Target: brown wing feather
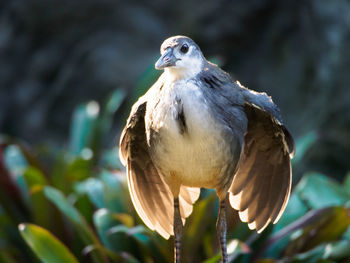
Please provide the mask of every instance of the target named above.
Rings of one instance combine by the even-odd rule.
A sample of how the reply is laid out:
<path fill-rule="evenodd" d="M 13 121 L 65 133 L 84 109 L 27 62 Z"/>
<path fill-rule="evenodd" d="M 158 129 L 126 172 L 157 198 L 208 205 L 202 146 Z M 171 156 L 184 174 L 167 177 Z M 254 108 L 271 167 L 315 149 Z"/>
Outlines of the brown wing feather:
<path fill-rule="evenodd" d="M 230 190 L 230 202 L 233 208 L 239 211 L 241 220 L 248 223 L 249 228 L 255 229 L 260 233 L 270 222 L 276 223 L 282 214 L 289 198 L 291 185 L 291 174 L 290 157 L 294 152 L 294 143 L 292 138 L 288 131 L 271 114 L 252 104 L 245 104 L 245 110 L 248 120 L 248 129 L 245 138 L 245 143 L 244 152 L 241 159 L 238 171 L 234 177 Z"/>
<path fill-rule="evenodd" d="M 167 185 L 159 174 L 150 157 L 146 140 L 145 125 L 144 119 L 147 101 L 145 96 L 139 99 L 132 108 L 131 114 L 122 133 L 120 141 L 120 158 L 123 164 L 127 166 L 127 178 L 129 190 L 134 207 L 141 218 L 150 229 L 155 230 L 166 239 L 173 234 L 173 216 L 174 212 L 173 205 L 173 197 Z M 183 220 L 191 214 L 192 210 L 192 204 L 199 198 L 199 189 L 195 188 L 181 187 L 180 196 L 179 195 L 181 213 Z"/>

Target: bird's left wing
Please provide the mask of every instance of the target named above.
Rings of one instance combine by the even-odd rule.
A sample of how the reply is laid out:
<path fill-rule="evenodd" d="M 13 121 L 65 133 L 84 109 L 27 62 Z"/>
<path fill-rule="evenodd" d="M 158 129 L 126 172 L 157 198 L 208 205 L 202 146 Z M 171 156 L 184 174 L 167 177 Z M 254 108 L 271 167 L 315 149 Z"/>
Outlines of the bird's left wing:
<path fill-rule="evenodd" d="M 234 177 L 230 190 L 230 202 L 233 207 L 238 210 L 241 220 L 248 223 L 250 229 L 255 229 L 260 233 L 270 222 L 276 223 L 282 214 L 289 198 L 291 185 L 291 167 L 290 160 L 294 153 L 294 141 L 287 129 L 283 126 L 280 114 L 277 107 L 265 93 L 258 93 L 239 86 L 245 101 L 244 108 L 248 121 L 248 127 L 245 136 L 245 142 L 244 151 L 241 158 L 238 170 Z"/>
<path fill-rule="evenodd" d="M 155 230 L 166 239 L 173 234 L 173 217 L 174 213 L 173 204 L 173 197 L 167 185 L 159 174 L 150 157 L 146 140 L 145 125 L 145 120 L 144 120 L 147 102 L 147 96 L 145 95 L 138 100 L 133 107 L 129 118 L 121 136 L 119 153 L 121 161 L 127 168 L 127 178 L 129 190 L 133 204 L 138 214 L 144 222 L 150 229 Z M 179 197 L 181 213 L 183 220 L 192 213 L 192 204 L 199 198 L 199 189 L 185 187 L 181 187 Z"/>

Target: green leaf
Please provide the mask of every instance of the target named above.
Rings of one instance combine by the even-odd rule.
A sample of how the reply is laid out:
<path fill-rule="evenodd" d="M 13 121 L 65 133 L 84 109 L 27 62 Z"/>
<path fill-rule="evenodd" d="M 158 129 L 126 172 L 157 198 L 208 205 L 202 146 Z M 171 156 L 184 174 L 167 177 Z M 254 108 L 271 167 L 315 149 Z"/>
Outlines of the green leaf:
<path fill-rule="evenodd" d="M 81 182 L 76 183 L 74 187 L 78 194 L 86 194 L 94 205 L 98 208 L 107 208 L 112 211 L 118 213 L 122 213 L 131 212 L 128 210 L 133 209 L 132 205 L 129 199 L 129 194 L 126 186 L 125 179 L 125 174 L 119 172 L 113 173 L 106 170 L 102 170 L 99 175 L 99 178 L 89 178 Z"/>
<path fill-rule="evenodd" d="M 345 190 L 350 196 L 350 173 L 349 171 L 345 177 L 343 185 Z"/>
<path fill-rule="evenodd" d="M 26 159 L 17 145 L 9 145 L 5 150 L 5 154 L 4 158 L 7 169 L 14 173 L 18 172 L 21 173 L 28 167 L 28 163 Z"/>
<path fill-rule="evenodd" d="M 167 258 L 168 254 L 164 250 L 164 246 L 162 246 L 158 235 L 143 226 L 139 225 L 135 227 L 130 228 L 124 225 L 119 224 L 109 229 L 107 234 L 111 237 L 113 237 L 119 240 L 119 246 L 123 246 L 124 251 L 128 251 L 130 253 L 140 255 L 143 262 L 147 262 L 151 259 L 156 262 L 168 262 Z"/>
<path fill-rule="evenodd" d="M 221 258 L 221 254 L 219 253 L 217 253 L 217 254 L 209 259 L 206 260 L 202 263 L 216 263 L 220 262 Z"/>
<path fill-rule="evenodd" d="M 19 227 L 20 234 L 29 246 L 42 262 L 49 263 L 78 263 L 78 261 L 65 245 L 62 243 L 54 236 L 48 231 L 38 226 L 31 224 L 20 224 Z"/>
<path fill-rule="evenodd" d="M 300 197 L 307 205 L 307 206 L 315 209 L 330 206 L 338 205 L 342 205 L 350 199 L 350 196 L 344 188 L 340 184 L 329 178 L 323 175 L 316 173 L 309 173 L 304 176 L 295 189 L 295 193 L 297 193 Z"/>
<path fill-rule="evenodd" d="M 0 262 L 3 263 L 17 263 L 17 260 L 7 251 L 0 251 Z"/>
<path fill-rule="evenodd" d="M 51 173 L 50 176 L 51 181 L 54 187 L 64 192 L 65 193 L 69 193 L 70 189 L 70 185 L 68 185 L 68 181 L 65 175 L 69 164 L 70 164 L 70 158 L 67 158 L 67 155 L 62 152 L 59 152 L 55 157 L 52 167 Z"/>
<path fill-rule="evenodd" d="M 71 123 L 70 140 L 70 150 L 71 154 L 76 155 L 80 155 L 84 148 L 90 148 L 93 143 L 93 139 L 97 121 L 99 114 L 100 108 L 98 103 L 94 101 L 90 101 L 89 103 L 78 106 L 74 111 Z"/>
<path fill-rule="evenodd" d="M 105 207 L 104 194 L 104 186 L 100 179 L 94 178 L 89 178 L 85 180 L 85 181 L 77 183 L 75 186 L 76 191 L 80 194 L 87 194 L 92 203 L 98 208 L 103 208 Z"/>
<path fill-rule="evenodd" d="M 99 224 L 101 229 L 102 228 L 105 230 L 106 240 L 110 245 L 111 249 L 118 252 L 126 251 L 132 254 L 140 254 L 140 251 L 137 245 L 137 241 L 133 235 L 131 233 L 132 228 L 130 228 L 124 225 L 120 224 L 111 224 L 111 218 L 105 218 L 108 216 L 104 216 L 104 218 L 95 219 L 96 224 Z M 101 222 L 97 222 L 98 219 Z M 106 221 L 104 221 L 102 225 L 102 220 Z M 107 227 L 110 226 L 109 230 Z M 109 222 L 107 222 L 108 219 Z"/>
<path fill-rule="evenodd" d="M 47 198 L 56 205 L 59 210 L 73 223 L 78 225 L 79 224 L 83 225 L 83 226 L 88 228 L 86 221 L 84 219 L 79 213 L 67 200 L 60 191 L 52 187 L 48 186 L 47 185 L 44 189 L 44 193 Z"/>
<path fill-rule="evenodd" d="M 103 253 L 107 254 L 112 261 L 114 263 L 139 263 L 139 261 L 133 257 L 133 256 L 126 252 L 124 252 L 121 254 L 119 254 L 113 251 L 108 249 L 105 247 L 98 247 L 91 245 L 86 247 L 85 247 L 82 253 L 83 255 L 87 255 L 97 250 L 102 250 L 103 252 Z"/>
<path fill-rule="evenodd" d="M 100 117 L 98 118 L 94 136 L 95 137 L 91 148 L 94 149 L 95 155 L 96 153 L 99 157 L 100 155 L 101 145 L 104 140 L 108 137 L 112 124 L 114 115 L 116 111 L 120 106 L 126 95 L 124 91 L 121 89 L 117 89 L 110 95 L 105 105 L 103 105 L 102 109 L 102 113 Z M 117 159 L 117 155 L 116 155 L 114 160 L 116 161 Z"/>
<path fill-rule="evenodd" d="M 255 262 L 257 263 L 274 263 L 278 262 L 274 259 L 266 258 L 262 259 L 260 259 Z"/>
<path fill-rule="evenodd" d="M 188 261 L 191 262 L 195 261 L 196 253 L 192 253 L 198 250 L 201 246 L 203 242 L 204 237 L 207 232 L 202 230 L 211 227 L 215 227 L 215 217 L 212 217 L 213 213 L 217 214 L 217 211 L 215 207 L 217 200 L 216 194 L 214 192 L 210 192 L 209 196 L 204 199 L 199 200 L 194 207 L 192 215 L 188 218 L 184 230 L 183 247 L 184 252 L 189 255 Z M 210 253 L 206 256 L 212 256 Z M 216 240 L 216 235 L 214 237 Z"/>
<path fill-rule="evenodd" d="M 106 150 L 102 152 L 102 155 L 99 161 L 100 166 L 110 170 L 122 170 L 123 166 L 120 161 L 119 157 L 119 149 L 118 147 L 114 147 L 114 148 Z"/>
<path fill-rule="evenodd" d="M 323 262 L 321 261 L 324 255 L 326 245 L 321 245 L 321 246 L 315 247 L 315 248 L 303 253 L 294 254 L 289 257 L 289 260 L 285 260 L 288 262 L 303 263 L 319 263 Z"/>
<path fill-rule="evenodd" d="M 31 212 L 35 222 L 40 225 L 46 227 L 50 226 L 50 217 L 48 201 L 44 197 L 43 191 L 43 187 L 48 183 L 43 173 L 38 169 L 34 167 L 30 167 L 24 171 L 24 177 L 28 186 L 30 191 L 31 201 Z M 47 211 L 44 214 L 43 211 Z"/>
<path fill-rule="evenodd" d="M 80 213 L 85 219 L 88 222 L 89 226 L 92 222 L 92 218 L 93 214 L 95 211 L 94 206 L 92 205 L 90 200 L 87 195 L 76 195 L 75 193 L 71 193 L 67 198 L 71 204 L 74 204 L 74 206 Z"/>
<path fill-rule="evenodd" d="M 297 219 L 301 217 L 307 213 L 308 209 L 301 199 L 299 195 L 293 193 L 290 198 L 287 206 L 281 218 L 275 226 L 273 230 L 274 233 L 278 231 L 291 223 L 296 221 Z"/>
<path fill-rule="evenodd" d="M 90 159 L 84 159 L 80 157 L 78 157 L 73 159 L 73 160 L 68 166 L 65 174 L 66 178 L 67 181 L 72 182 L 80 181 L 89 177 L 91 173 L 91 167 L 92 163 Z"/>
<path fill-rule="evenodd" d="M 286 255 L 291 255 L 300 252 L 304 252 L 312 249 L 322 244 L 336 240 L 344 234 L 348 228 L 350 224 L 350 208 L 338 207 L 333 207 L 328 209 L 328 212 L 321 215 L 316 222 L 313 223 L 304 228 L 300 235 L 290 242 L 286 250 Z"/>
<path fill-rule="evenodd" d="M 347 258 L 350 256 L 350 241 L 348 240 L 342 240 L 335 242 L 331 243 L 326 246 L 325 251 L 324 258 L 327 259 L 331 259 L 338 260 L 342 259 Z"/>
<path fill-rule="evenodd" d="M 105 108 L 106 112 L 110 114 L 114 114 L 118 109 L 126 96 L 125 92 L 121 89 L 117 89 L 111 94 L 107 101 Z"/>
<path fill-rule="evenodd" d="M 26 159 L 17 145 L 10 145 L 5 149 L 4 154 L 4 160 L 6 167 L 10 173 L 12 177 L 12 179 L 20 190 L 23 201 L 28 205 L 29 205 L 30 201 L 29 191 L 23 175 L 25 170 L 28 168 L 28 163 Z"/>
<path fill-rule="evenodd" d="M 96 211 L 93 216 L 93 221 L 102 242 L 108 249 L 114 249 L 111 247 L 114 245 L 119 245 L 113 242 L 111 245 L 108 240 L 107 232 L 109 228 L 121 223 L 119 221 L 118 223 L 108 210 L 103 208 Z"/>
<path fill-rule="evenodd" d="M 99 248 L 101 245 L 98 239 L 84 218 L 74 206 L 70 204 L 63 194 L 58 190 L 52 187 L 46 186 L 44 189 L 44 193 L 47 198 L 64 214 L 75 227 L 80 237 L 86 246 L 90 245 L 94 245 Z M 94 262 L 106 262 L 106 255 L 95 252 L 91 255 L 93 255 Z"/>
<path fill-rule="evenodd" d="M 311 131 L 296 141 L 296 146 L 294 147 L 298 150 L 296 150 L 294 158 L 292 160 L 293 163 L 298 163 L 304 156 L 308 149 L 310 149 L 312 145 L 316 142 L 319 136 L 318 135 L 316 131 Z"/>
<path fill-rule="evenodd" d="M 292 222 L 287 226 L 274 233 L 270 236 L 260 248 L 259 251 L 256 251 L 256 255 L 261 255 L 264 251 L 264 256 L 274 257 L 278 257 L 280 254 L 290 242 L 290 235 L 293 233 L 300 233 L 301 229 L 308 227 L 315 224 L 315 222 L 318 222 L 321 217 L 327 215 L 333 211 L 333 207 L 321 208 L 323 209 L 312 210 L 300 218 Z"/>
<path fill-rule="evenodd" d="M 123 240 L 116 239 L 116 235 L 111 235 L 107 233 L 113 226 L 120 225 L 123 221 L 124 225 L 131 227 L 133 224 L 133 220 L 131 216 L 124 214 L 125 215 L 117 214 L 113 213 L 104 208 L 100 209 L 94 213 L 93 220 L 94 224 L 103 243 L 107 248 L 116 251 L 123 251 L 122 247 L 124 244 Z"/>
<path fill-rule="evenodd" d="M 244 254 L 251 253 L 251 249 L 243 242 L 236 239 L 234 239 L 227 242 L 227 252 L 229 260 L 230 263 L 233 259 L 233 257 L 235 257 L 240 254 Z M 215 256 L 203 262 L 204 263 L 216 263 L 220 261 L 222 256 L 221 257 L 221 253 L 217 253 Z"/>
<path fill-rule="evenodd" d="M 34 167 L 31 166 L 26 169 L 25 168 L 24 175 L 25 179 L 30 188 L 31 191 L 35 191 L 37 189 L 32 189 L 33 187 L 45 185 L 47 184 L 47 181 L 43 173 L 38 169 Z"/>
<path fill-rule="evenodd" d="M 110 210 L 117 213 L 127 213 L 131 214 L 135 211 L 132 204 L 129 196 L 130 196 L 126 182 L 126 177 L 125 173 L 119 172 L 111 172 L 104 169 L 99 175 L 104 185 L 104 194 L 105 206 Z"/>

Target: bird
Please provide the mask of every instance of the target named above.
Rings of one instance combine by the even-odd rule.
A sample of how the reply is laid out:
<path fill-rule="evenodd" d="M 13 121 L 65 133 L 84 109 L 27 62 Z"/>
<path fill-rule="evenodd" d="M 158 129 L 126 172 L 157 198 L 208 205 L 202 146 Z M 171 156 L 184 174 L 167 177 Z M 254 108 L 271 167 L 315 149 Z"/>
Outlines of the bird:
<path fill-rule="evenodd" d="M 150 88 L 132 107 L 130 115 L 120 136 L 119 149 L 119 156 L 122 163 L 126 168 L 127 182 L 133 205 L 145 225 L 167 239 L 174 234 L 174 262 L 180 263 L 182 233 L 185 220 L 192 212 L 194 204 L 199 197 L 201 188 L 215 189 L 219 200 L 219 209 L 216 224 L 217 234 L 221 250 L 222 262 L 228 262 L 226 239 L 227 226 L 226 217 L 226 200 L 237 211 L 242 222 L 247 222 L 249 228 L 260 233 L 271 223 L 276 223 L 285 209 L 290 195 L 292 178 L 291 163 L 295 150 L 293 138 L 283 123 L 280 110 L 266 93 L 253 91 L 245 87 L 216 65 L 207 61 L 198 45 L 190 37 L 178 35 L 168 38 L 162 44 L 160 50 L 161 56 L 155 64 L 155 69 L 164 71 L 159 78 Z"/>

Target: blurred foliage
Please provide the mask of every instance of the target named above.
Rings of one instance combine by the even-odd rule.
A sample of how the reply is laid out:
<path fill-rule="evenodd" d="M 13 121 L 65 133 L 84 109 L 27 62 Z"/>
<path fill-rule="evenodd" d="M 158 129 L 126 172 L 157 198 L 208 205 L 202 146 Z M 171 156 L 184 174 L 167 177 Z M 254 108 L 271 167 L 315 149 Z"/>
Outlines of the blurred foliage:
<path fill-rule="evenodd" d="M 0 262 L 173 262 L 173 240 L 168 241 L 146 228 L 135 212 L 128 193 L 124 171 L 119 161 L 116 135 L 132 105 L 160 75 L 149 62 L 155 61 L 161 41 L 173 34 L 185 34 L 196 40 L 206 55 L 236 77 L 246 86 L 270 94 L 284 113 L 288 127 L 297 138 L 295 157 L 292 162 L 294 187 L 287 209 L 279 222 L 259 235 L 240 222 L 235 210 L 228 214 L 228 250 L 230 261 L 271 263 L 278 262 L 350 262 L 350 174 L 345 174 L 349 169 L 350 138 L 349 81 L 350 52 L 348 46 L 350 35 L 349 25 L 350 9 L 349 1 L 313 0 L 309 1 L 271 0 L 202 1 L 200 6 L 197 1 L 116 1 L 84 0 L 74 1 L 17 0 L 0 2 L 0 105 Z M 220 257 L 215 230 L 218 202 L 214 191 L 204 189 L 184 227 L 183 262 L 219 262 Z M 128 99 L 123 108 L 116 113 L 128 93 Z"/>
<path fill-rule="evenodd" d="M 105 104 L 101 105 L 93 101 L 77 106 L 72 118 L 69 145 L 60 151 L 48 151 L 52 166 L 43 169 L 38 153 L 20 140 L 2 135 L 0 143 L 0 169 L 1 173 L 0 194 L 0 262 L 10 263 L 17 262 L 89 262 L 97 263 L 118 262 L 172 262 L 173 254 L 172 241 L 165 240 L 144 226 L 135 212 L 129 197 L 125 175 L 117 158 L 118 148 L 103 149 L 101 142 L 111 126 L 113 116 L 125 97 L 124 93 L 118 89 L 110 95 Z M 294 189 L 285 212 L 280 221 L 259 235 L 247 228 L 246 224 L 239 222 L 237 215 L 233 210 L 229 214 L 228 253 L 231 262 L 318 262 L 350 262 L 350 173 L 342 184 L 316 172 L 311 172 L 304 175 Z M 202 190 L 201 198 L 196 203 L 192 214 L 187 221 L 184 230 L 183 262 L 200 262 L 213 263 L 221 261 L 216 237 L 215 226 L 218 204 L 215 192 L 210 190 Z M 317 140 L 316 132 L 310 132 L 297 140 L 297 150 L 293 165 L 297 166 L 305 153 Z"/>

